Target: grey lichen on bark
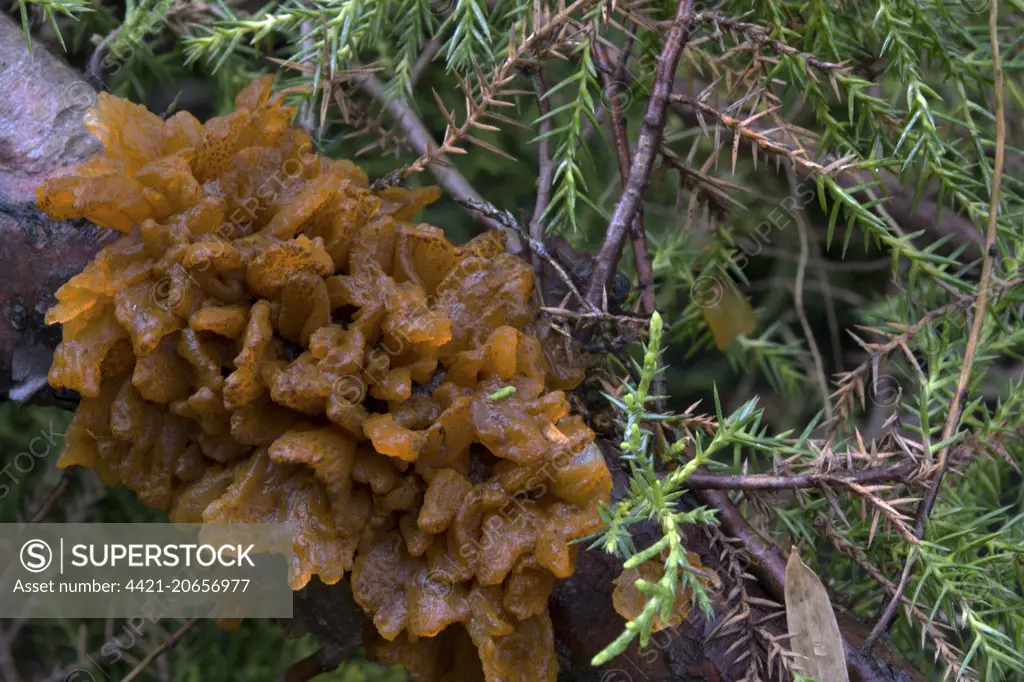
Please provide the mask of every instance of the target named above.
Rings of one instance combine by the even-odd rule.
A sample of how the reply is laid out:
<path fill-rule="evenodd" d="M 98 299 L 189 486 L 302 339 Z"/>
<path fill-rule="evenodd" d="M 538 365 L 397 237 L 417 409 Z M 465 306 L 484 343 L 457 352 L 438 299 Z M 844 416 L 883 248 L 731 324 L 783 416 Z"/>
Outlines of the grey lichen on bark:
<path fill-rule="evenodd" d="M 98 146 L 98 141 L 83 127 L 83 115 L 96 99 L 96 93 L 79 73 L 38 44 L 30 54 L 20 27 L 6 15 L 0 18 L 0 139 L 0 395 L 19 401 L 54 397 L 46 385 L 46 373 L 54 347 L 59 340 L 59 328 L 46 328 L 42 318 L 56 288 L 80 270 L 113 235 L 83 221 L 51 221 L 34 206 L 34 191 L 43 180 L 88 157 Z"/>

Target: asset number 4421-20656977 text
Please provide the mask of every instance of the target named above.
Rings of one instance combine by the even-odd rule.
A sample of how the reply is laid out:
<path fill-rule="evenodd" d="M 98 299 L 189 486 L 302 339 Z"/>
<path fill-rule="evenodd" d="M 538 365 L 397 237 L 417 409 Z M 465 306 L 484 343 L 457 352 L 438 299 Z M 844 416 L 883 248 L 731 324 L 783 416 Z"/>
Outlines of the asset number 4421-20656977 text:
<path fill-rule="evenodd" d="M 169 580 L 153 579 L 143 579 L 131 580 L 126 583 L 125 590 L 132 592 L 163 593 L 163 592 L 174 593 L 205 592 L 213 593 L 234 592 L 245 592 L 249 585 L 250 579 L 205 579 L 173 579 Z"/>

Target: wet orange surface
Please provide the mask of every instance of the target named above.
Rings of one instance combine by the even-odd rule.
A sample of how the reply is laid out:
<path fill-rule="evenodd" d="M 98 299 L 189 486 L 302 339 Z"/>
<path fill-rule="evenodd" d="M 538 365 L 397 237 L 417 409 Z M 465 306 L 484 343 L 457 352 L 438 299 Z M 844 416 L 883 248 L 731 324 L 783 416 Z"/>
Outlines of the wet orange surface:
<path fill-rule="evenodd" d="M 288 124 L 293 113 L 261 79 L 236 99 L 236 112 L 201 125 L 186 112 L 164 121 L 140 107 L 103 94 L 87 122 L 105 148 L 70 175 L 42 184 L 37 204 L 52 218 L 82 217 L 125 234 L 59 290 L 46 321 L 64 324 L 49 383 L 78 391 L 82 396 L 60 464 L 92 467 L 108 485 L 123 485 L 179 522 L 289 522 L 295 530 L 291 585 L 300 590 L 314 574 L 330 585 L 350 572 L 354 596 L 375 627 L 366 642 L 372 656 L 408 667 L 415 680 L 556 680 L 557 667 L 547 601 L 555 580 L 572 574 L 577 546 L 570 543 L 599 529 L 598 505 L 610 498 L 611 478 L 588 427 L 571 412 L 563 391 L 581 382 L 586 360 L 541 329 L 532 303 L 533 271 L 490 234 L 456 247 L 437 228 L 407 222 L 438 195 L 437 189 L 370 191 L 366 176 L 354 164 L 316 157 L 305 134 Z"/>

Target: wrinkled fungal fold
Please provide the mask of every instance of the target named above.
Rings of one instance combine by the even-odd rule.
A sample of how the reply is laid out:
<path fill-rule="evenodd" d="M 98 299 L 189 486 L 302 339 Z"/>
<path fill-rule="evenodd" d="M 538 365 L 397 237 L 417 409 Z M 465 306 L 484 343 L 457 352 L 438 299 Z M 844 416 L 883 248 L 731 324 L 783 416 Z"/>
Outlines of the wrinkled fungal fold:
<path fill-rule="evenodd" d="M 415 680 L 555 681 L 558 668 L 547 601 L 556 580 L 573 574 L 578 539 L 599 529 L 598 506 L 609 499 L 612 480 L 589 427 L 571 411 L 565 393 L 581 382 L 586 359 L 540 321 L 532 301 L 533 273 L 528 264 L 505 251 L 501 236 L 488 233 L 455 247 L 437 227 L 410 222 L 417 210 L 439 197 L 436 188 L 371 191 L 365 174 L 355 164 L 317 156 L 306 134 L 290 124 L 293 114 L 264 77 L 239 94 L 234 112 L 202 124 L 185 111 L 165 120 L 132 103 L 101 93 L 85 124 L 102 141 L 103 151 L 37 190 L 38 205 L 53 219 L 83 218 L 124 234 L 60 289 L 46 319 L 63 327 L 48 380 L 82 395 L 58 466 L 88 466 L 109 486 L 125 486 L 176 522 L 288 522 L 295 528 L 291 588 L 300 590 L 313 576 L 330 585 L 349 575 L 355 599 L 373 625 L 364 638 L 371 657 L 406 667 Z"/>

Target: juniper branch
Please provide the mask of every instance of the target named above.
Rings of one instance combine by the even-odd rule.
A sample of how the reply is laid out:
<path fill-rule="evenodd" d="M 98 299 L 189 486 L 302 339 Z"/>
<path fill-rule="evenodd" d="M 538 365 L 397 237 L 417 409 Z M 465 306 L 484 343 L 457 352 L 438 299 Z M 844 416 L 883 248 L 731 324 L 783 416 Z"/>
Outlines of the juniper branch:
<path fill-rule="evenodd" d="M 543 72 L 539 70 L 532 75 L 534 88 L 537 94 L 537 99 L 540 116 L 540 133 L 538 143 L 538 153 L 539 159 L 537 185 L 537 196 L 529 229 L 530 236 L 535 240 L 543 242 L 544 226 L 542 218 L 550 202 L 551 191 L 554 175 L 554 166 L 552 162 L 549 135 L 552 128 L 552 120 L 548 115 L 550 111 L 550 102 L 547 97 L 548 89 L 543 76 Z M 539 254 L 534 254 L 534 269 L 540 273 L 540 258 Z"/>
<path fill-rule="evenodd" d="M 623 114 L 618 97 L 618 89 L 621 84 L 619 74 L 623 72 L 630 48 L 631 37 L 620 55 L 620 66 L 613 71 L 608 71 L 610 64 L 606 52 L 601 45 L 597 45 L 597 53 L 605 68 L 601 74 L 605 95 L 610 104 L 609 118 L 615 147 L 621 185 L 625 191 L 631 167 L 629 143 Z M 655 306 L 654 277 L 651 259 L 648 249 L 646 230 L 644 224 L 642 207 L 637 211 L 630 233 L 643 313 L 647 315 L 653 314 Z"/>
<path fill-rule="evenodd" d="M 960 374 L 940 440 L 943 444 L 937 456 L 935 475 L 918 508 L 914 529 L 915 538 L 923 538 L 927 521 L 938 495 L 948 464 L 948 458 L 953 436 L 960 423 L 969 397 L 968 386 L 985 318 L 994 258 L 998 255 L 996 240 L 1000 193 L 1005 155 L 1006 127 L 1003 94 L 1003 77 L 998 36 L 998 0 L 991 0 L 989 11 L 989 34 L 993 54 L 996 132 L 996 147 L 981 277 L 978 286 L 974 319 L 967 342 Z M 868 651 L 881 634 L 888 629 L 895 614 L 895 606 L 907 583 L 917 557 L 913 552 L 906 561 L 897 591 L 880 616 L 865 646 Z"/>
<path fill-rule="evenodd" d="M 354 80 L 369 94 L 380 102 L 404 132 L 408 142 L 421 156 L 428 156 L 439 147 L 426 127 L 415 112 L 400 98 L 392 95 L 382 81 L 371 73 L 354 76 Z M 483 197 L 454 166 L 433 162 L 428 166 L 444 189 L 451 195 L 459 199 L 483 202 Z M 473 211 L 471 215 L 486 229 L 501 229 L 500 224 L 482 213 Z M 513 233 L 510 237 L 514 250 L 518 251 L 518 236 Z"/>
<path fill-rule="evenodd" d="M 915 523 L 915 532 L 918 537 L 923 537 L 925 523 L 938 494 L 947 465 L 950 446 L 949 441 L 958 426 L 968 399 L 968 386 L 986 315 L 986 308 L 989 298 L 994 261 L 998 254 L 996 242 L 1000 195 L 1005 160 L 1006 140 L 1006 121 L 1004 108 L 1003 73 L 998 36 L 998 0 L 990 0 L 989 17 L 989 33 L 993 55 L 996 134 L 994 168 L 981 275 L 974 307 L 975 314 L 965 350 L 963 362 L 955 396 L 955 404 L 950 405 L 949 414 L 940 441 L 947 444 L 939 451 L 937 458 L 938 469 L 935 478 L 921 503 Z"/>
<path fill-rule="evenodd" d="M 693 0 L 679 0 L 673 23 L 666 37 L 664 49 L 658 59 L 654 77 L 654 83 L 632 161 L 626 186 L 617 204 L 596 259 L 594 268 L 586 292 L 586 298 L 593 306 L 601 303 L 620 259 L 626 235 L 641 206 L 642 200 L 664 133 L 668 103 L 675 78 L 676 67 L 692 31 Z"/>
<path fill-rule="evenodd" d="M 576 11 L 592 5 L 596 0 L 576 0 L 541 26 L 535 26 L 531 34 L 522 36 L 518 44 L 510 40 L 506 58 L 487 79 L 478 83 L 481 95 L 475 100 L 470 91 L 465 92 L 470 109 L 463 123 L 457 126 L 446 111 L 449 124 L 445 136 L 441 144 L 421 152 L 420 156 L 410 164 L 393 172 L 389 177 L 399 182 L 416 173 L 421 172 L 445 155 L 460 152 L 459 144 L 470 136 L 471 131 L 480 124 L 492 107 L 501 106 L 503 91 L 516 78 L 515 69 L 546 41 L 553 37 Z"/>
<path fill-rule="evenodd" d="M 728 491 L 745 490 L 754 491 L 758 490 L 779 491 L 801 488 L 818 488 L 828 484 L 839 483 L 857 483 L 864 485 L 888 482 L 909 482 L 916 467 L 913 463 L 906 462 L 893 467 L 876 467 L 850 472 L 777 476 L 764 474 L 740 475 L 721 475 L 698 473 L 692 475 L 687 482 L 688 488 L 695 490 L 723 490 Z"/>
<path fill-rule="evenodd" d="M 786 562 L 780 549 L 753 529 L 726 492 L 717 490 L 706 490 L 697 493 L 704 503 L 716 509 L 720 527 L 723 533 L 740 541 L 744 549 L 754 562 L 751 569 L 776 600 L 785 602 L 785 578 Z M 891 679 L 877 659 L 871 656 L 869 651 L 862 651 L 851 645 L 844 636 L 844 647 L 847 665 L 850 671 L 858 675 L 863 682 L 887 682 Z"/>

